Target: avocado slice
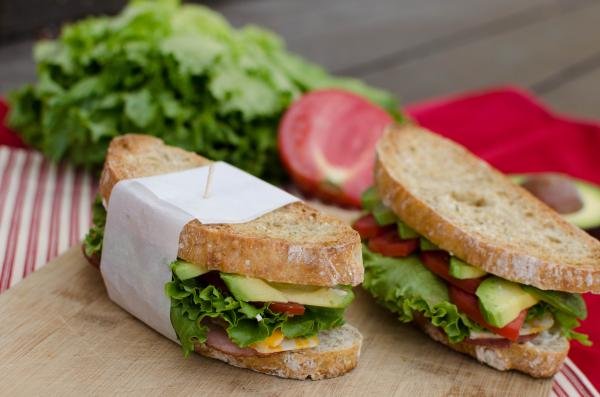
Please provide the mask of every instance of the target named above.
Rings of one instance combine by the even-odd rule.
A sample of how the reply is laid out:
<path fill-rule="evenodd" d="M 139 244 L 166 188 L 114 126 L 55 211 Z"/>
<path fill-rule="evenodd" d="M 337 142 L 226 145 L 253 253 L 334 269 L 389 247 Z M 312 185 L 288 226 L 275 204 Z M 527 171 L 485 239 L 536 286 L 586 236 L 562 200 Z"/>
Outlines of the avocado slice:
<path fill-rule="evenodd" d="M 288 302 L 287 298 L 279 291 L 264 281 L 259 279 L 235 274 L 221 273 L 220 275 L 222 280 L 224 281 L 231 293 L 236 299 L 247 302 L 253 301 L 256 302 Z"/>
<path fill-rule="evenodd" d="M 491 277 L 484 280 L 477 289 L 476 294 L 478 296 L 481 310 L 486 322 L 495 327 L 502 328 L 517 318 L 521 311 L 534 305 L 540 300 L 535 296 L 523 290 L 519 284 L 503 279 L 496 277 Z"/>
<path fill-rule="evenodd" d="M 374 186 L 373 186 L 368 189 L 362 193 L 361 198 L 361 202 L 362 208 L 368 211 L 372 211 L 376 206 L 376 205 L 380 203 L 380 199 L 376 190 Z"/>
<path fill-rule="evenodd" d="M 397 221 L 397 227 L 400 238 L 404 239 L 408 239 L 415 238 L 419 237 L 419 234 L 414 230 L 401 221 Z"/>
<path fill-rule="evenodd" d="M 582 201 L 583 205 L 581 209 L 577 211 L 562 215 L 565 219 L 579 227 L 587 230 L 590 229 L 600 228 L 600 186 L 578 179 L 569 177 L 575 185 Z M 515 174 L 510 176 L 515 183 L 522 184 L 527 178 L 529 174 Z"/>
<path fill-rule="evenodd" d="M 537 298 L 566 313 L 574 316 L 580 319 L 585 319 L 587 316 L 587 310 L 585 302 L 580 294 L 569 293 L 560 291 L 542 290 L 532 286 L 527 285 L 523 285 L 522 288 Z"/>
<path fill-rule="evenodd" d="M 345 287 L 335 288 L 331 288 L 315 286 L 307 286 L 279 283 L 272 283 L 259 279 L 235 274 L 221 273 L 221 277 L 229 289 L 231 293 L 236 299 L 247 302 L 293 302 L 305 305 L 335 308 L 342 308 L 347 306 L 353 300 L 354 295 L 351 289 Z"/>
<path fill-rule="evenodd" d="M 449 274 L 458 279 L 469 279 L 480 278 L 488 273 L 476 267 L 472 266 L 453 256 L 450 257 Z"/>
<path fill-rule="evenodd" d="M 208 272 L 209 270 L 199 265 L 195 264 L 185 261 L 181 260 L 177 260 L 171 265 L 172 269 L 176 275 L 180 280 L 185 280 L 197 277 Z"/>
<path fill-rule="evenodd" d="M 373 208 L 372 213 L 376 221 L 380 226 L 384 226 L 392 224 L 396 222 L 397 218 L 394 212 L 390 209 L 380 202 Z"/>
<path fill-rule="evenodd" d="M 439 250 L 441 249 L 427 239 L 423 237 L 420 237 L 420 242 L 419 240 L 420 246 L 420 250 L 422 251 L 426 251 Z"/>
<path fill-rule="evenodd" d="M 575 184 L 583 202 L 583 206 L 580 210 L 573 213 L 563 215 L 567 220 L 583 229 L 591 229 L 600 227 L 600 186 L 589 183 L 579 180 L 574 180 Z"/>
<path fill-rule="evenodd" d="M 352 289 L 348 287 L 332 288 L 313 286 L 306 286 L 278 283 L 271 284 L 284 295 L 289 302 L 293 302 L 311 306 L 316 306 L 334 308 L 343 308 L 349 305 L 354 297 Z"/>

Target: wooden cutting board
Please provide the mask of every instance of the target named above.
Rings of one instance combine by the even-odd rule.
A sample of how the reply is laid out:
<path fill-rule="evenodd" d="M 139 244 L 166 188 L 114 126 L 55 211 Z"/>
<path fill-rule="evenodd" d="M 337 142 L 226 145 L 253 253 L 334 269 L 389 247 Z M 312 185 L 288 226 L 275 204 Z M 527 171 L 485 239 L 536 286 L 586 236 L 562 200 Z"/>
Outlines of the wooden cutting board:
<path fill-rule="evenodd" d="M 156 333 L 111 302 L 107 297 L 99 272 L 85 261 L 79 249 L 75 247 L 0 296 L 0 394 L 9 396 L 32 395 L 168 395 L 292 395 L 325 396 L 332 395 L 355 396 L 379 395 L 420 396 L 466 396 L 544 396 L 550 393 L 552 381 L 538 380 L 514 372 L 502 373 L 483 366 L 430 340 L 409 325 L 400 324 L 392 314 L 377 306 L 371 298 L 360 290 L 347 316 L 348 321 L 358 327 L 364 335 L 362 354 L 358 367 L 346 376 L 324 381 L 299 381 L 282 379 L 232 367 L 221 362 L 195 355 L 184 360 L 179 346 Z"/>

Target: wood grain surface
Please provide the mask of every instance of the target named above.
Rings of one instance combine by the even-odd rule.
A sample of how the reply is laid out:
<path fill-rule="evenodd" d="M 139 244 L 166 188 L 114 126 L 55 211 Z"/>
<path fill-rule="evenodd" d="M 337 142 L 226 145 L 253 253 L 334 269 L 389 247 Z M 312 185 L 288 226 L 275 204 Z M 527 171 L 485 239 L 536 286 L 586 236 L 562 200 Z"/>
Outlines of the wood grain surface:
<path fill-rule="evenodd" d="M 431 341 L 410 326 L 399 323 L 392 314 L 377 306 L 361 289 L 347 316 L 348 321 L 358 327 L 365 337 L 359 367 L 344 377 L 323 381 L 298 381 L 282 379 L 232 367 L 197 355 L 184 360 L 179 346 L 156 333 L 111 302 L 107 297 L 99 272 L 85 261 L 77 246 L 0 296 L 0 394 L 8 396 L 35 395 L 54 396 L 83 395 L 204 395 L 208 396 L 256 394 L 260 395 L 313 396 L 341 395 L 346 396 L 390 395 L 407 396 L 548 396 L 552 382 L 548 380 L 537 380 L 515 372 L 497 372 Z"/>

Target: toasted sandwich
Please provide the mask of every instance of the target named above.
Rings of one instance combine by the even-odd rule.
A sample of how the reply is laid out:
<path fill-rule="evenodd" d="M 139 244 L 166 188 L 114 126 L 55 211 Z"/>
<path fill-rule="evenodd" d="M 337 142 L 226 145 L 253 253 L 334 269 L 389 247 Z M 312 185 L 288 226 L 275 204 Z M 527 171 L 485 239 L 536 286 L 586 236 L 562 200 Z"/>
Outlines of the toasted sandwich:
<path fill-rule="evenodd" d="M 573 330 L 587 314 L 585 303 L 579 293 L 587 292 L 600 293 L 600 243 L 567 221 L 524 189 L 460 145 L 417 126 L 391 126 L 377 144 L 377 158 L 375 170 L 375 186 L 363 195 L 363 206 L 369 213 L 353 224 L 362 236 L 365 273 L 364 288 L 381 304 L 398 315 L 402 322 L 413 322 L 433 339 L 499 370 L 518 370 L 535 377 L 550 377 L 558 371 L 569 350 L 569 338 L 588 345 L 588 337 Z"/>
<path fill-rule="evenodd" d="M 172 279 L 159 294 L 166 293 L 171 301 L 171 322 L 185 355 L 194 352 L 223 361 L 232 365 L 286 378 L 305 379 L 324 379 L 342 375 L 356 367 L 363 336 L 353 327 L 344 323 L 344 311 L 353 299 L 352 286 L 358 285 L 363 279 L 360 236 L 351 227 L 335 218 L 323 214 L 300 202 L 294 202 L 246 223 L 202 225 L 197 219 L 186 224 L 180 234 L 177 260 L 170 264 Z M 94 224 L 84 243 L 84 253 L 92 263 L 99 264 L 106 214 L 103 203 L 108 203 L 114 186 L 122 180 L 175 172 L 207 165 L 209 160 L 190 152 L 166 145 L 158 138 L 140 135 L 127 135 L 113 139 L 109 147 L 99 186 L 101 199 L 94 205 Z"/>

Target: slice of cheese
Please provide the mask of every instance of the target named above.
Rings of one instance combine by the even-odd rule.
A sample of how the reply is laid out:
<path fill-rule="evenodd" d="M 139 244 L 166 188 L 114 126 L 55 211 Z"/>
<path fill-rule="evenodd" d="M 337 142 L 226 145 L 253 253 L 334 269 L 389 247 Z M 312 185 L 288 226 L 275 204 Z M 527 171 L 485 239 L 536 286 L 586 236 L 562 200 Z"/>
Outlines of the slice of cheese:
<path fill-rule="evenodd" d="M 554 324 L 554 318 L 550 313 L 546 313 L 541 317 L 529 322 L 525 322 L 522 327 L 519 333 L 520 336 L 524 336 L 529 335 L 540 333 L 551 328 Z M 501 336 L 487 331 L 471 331 L 468 339 L 505 339 Z"/>
<path fill-rule="evenodd" d="M 258 352 L 263 354 L 267 354 L 285 351 L 296 350 L 310 348 L 317 346 L 319 342 L 318 336 L 314 336 L 306 338 L 285 338 L 281 330 L 278 329 L 273 332 L 273 334 L 261 341 L 255 343 L 249 346 Z"/>

